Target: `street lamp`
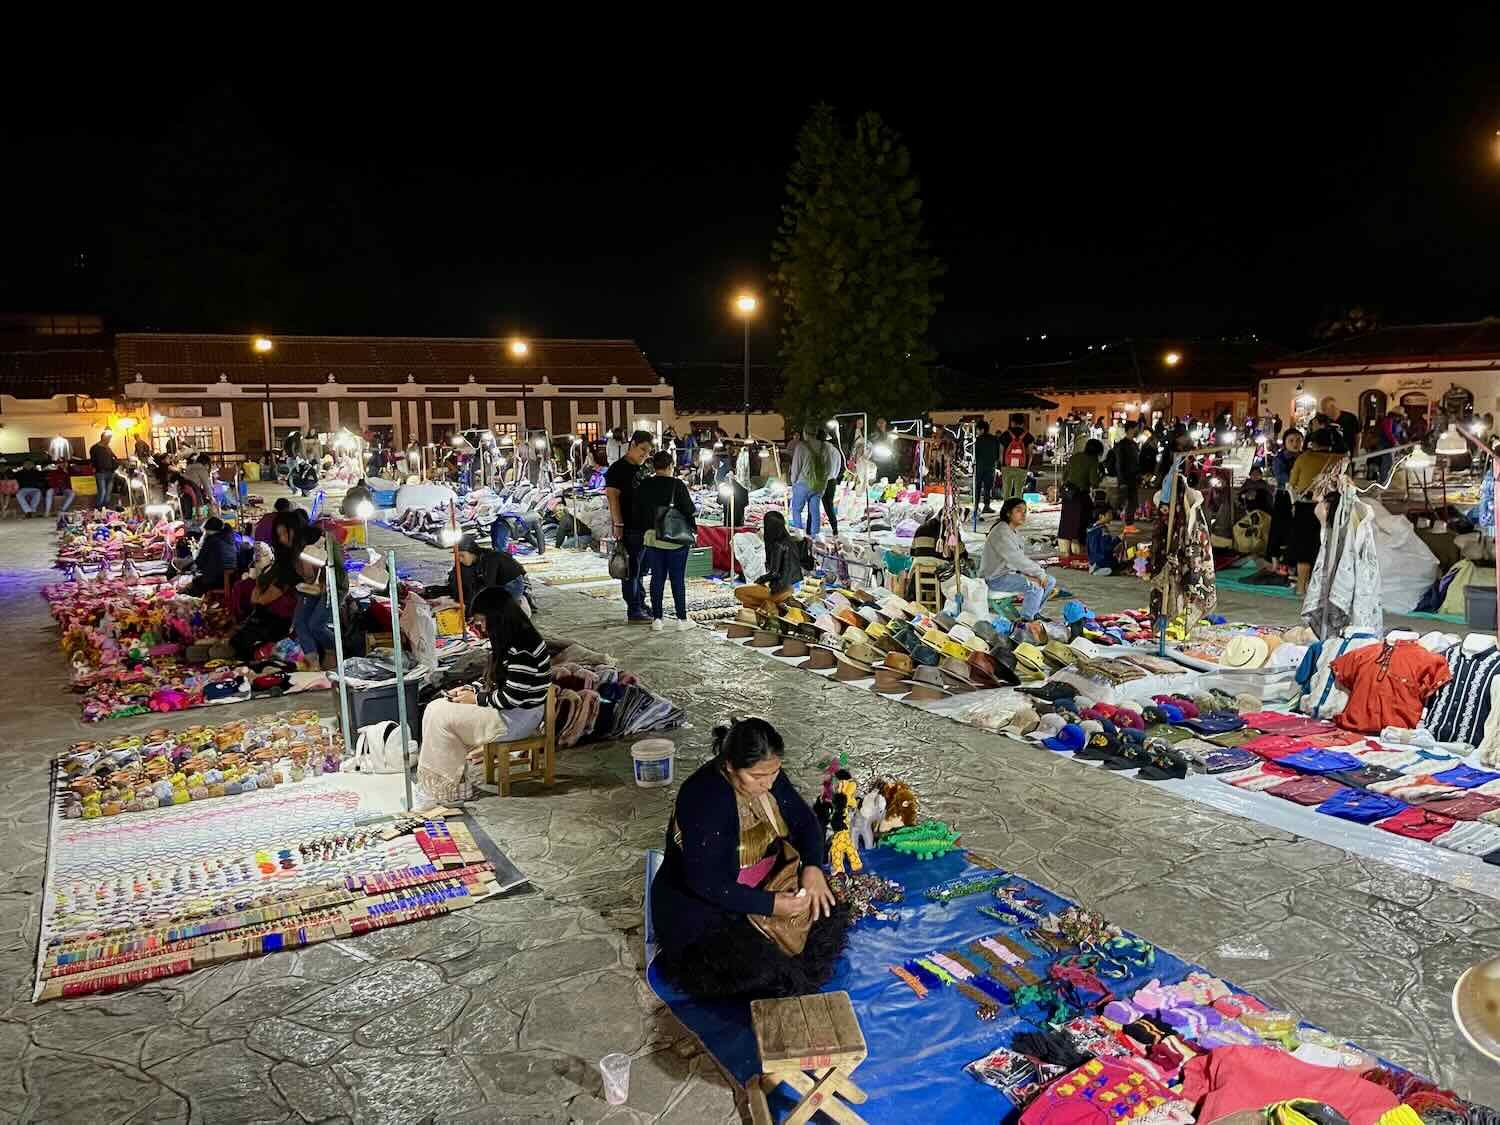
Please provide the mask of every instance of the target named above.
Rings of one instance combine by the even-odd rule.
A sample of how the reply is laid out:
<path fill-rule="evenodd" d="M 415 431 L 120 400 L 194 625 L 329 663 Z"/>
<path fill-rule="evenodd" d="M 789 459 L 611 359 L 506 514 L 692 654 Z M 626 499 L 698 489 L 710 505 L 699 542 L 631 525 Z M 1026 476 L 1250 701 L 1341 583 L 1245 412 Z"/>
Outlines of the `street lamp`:
<path fill-rule="evenodd" d="M 262 363 L 261 367 L 264 384 L 265 438 L 267 452 L 271 454 L 274 444 L 274 428 L 271 395 L 271 387 Z M 251 339 L 251 349 L 258 359 L 262 359 L 274 349 L 274 343 L 270 338 L 262 335 L 257 335 Z"/>
<path fill-rule="evenodd" d="M 529 354 L 529 343 L 523 339 L 517 338 L 513 338 L 509 343 L 508 347 L 512 356 L 518 358 L 523 358 Z"/>
<path fill-rule="evenodd" d="M 524 338 L 514 337 L 508 341 L 507 349 L 512 359 L 518 362 L 525 361 L 529 355 L 530 349 L 529 344 Z M 519 424 L 520 429 L 524 431 L 528 424 L 526 408 L 526 382 L 523 374 L 520 385 L 521 391 L 521 402 Z"/>
<path fill-rule="evenodd" d="M 1176 367 L 1181 361 L 1181 354 L 1176 351 L 1168 351 L 1163 357 L 1163 361 L 1167 367 Z"/>
<path fill-rule="evenodd" d="M 744 437 L 747 442 L 750 438 L 750 366 L 749 335 L 750 321 L 757 311 L 758 299 L 752 294 L 743 291 L 734 299 L 734 309 L 744 322 L 744 360 L 743 381 Z"/>

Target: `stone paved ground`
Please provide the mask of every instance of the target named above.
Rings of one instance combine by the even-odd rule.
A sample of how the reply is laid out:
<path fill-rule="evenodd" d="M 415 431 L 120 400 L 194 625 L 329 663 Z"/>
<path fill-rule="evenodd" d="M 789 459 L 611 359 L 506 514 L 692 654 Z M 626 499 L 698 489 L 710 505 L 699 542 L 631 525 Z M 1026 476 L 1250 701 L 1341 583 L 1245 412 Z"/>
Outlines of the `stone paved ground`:
<path fill-rule="evenodd" d="M 39 520 L 0 525 L 0 606 L 11 654 L 0 690 L 0 732 L 9 768 L 0 785 L 0 1120 L 76 1121 L 665 1122 L 693 1125 L 740 1120 L 731 1086 L 641 983 L 642 851 L 660 843 L 671 793 L 633 787 L 624 744 L 565 753 L 554 789 L 524 784 L 511 799 L 480 799 L 472 813 L 534 880 L 538 889 L 438 920 L 213 969 L 112 996 L 34 1006 L 29 1000 L 44 861 L 46 760 L 75 737 L 157 726 L 157 717 L 87 727 L 80 723 L 38 587 L 50 577 L 51 530 Z M 675 735 L 684 773 L 705 757 L 708 728 L 727 711 L 770 715 L 789 736 L 791 776 L 811 792 L 819 761 L 843 749 L 862 765 L 910 777 L 930 814 L 957 821 L 974 847 L 1185 956 L 1479 1099 L 1500 1105 L 1500 1070 L 1464 1046 L 1450 1019 L 1448 995 L 1461 968 L 1500 948 L 1494 902 L 1100 772 L 1080 789 L 1077 770 L 1049 754 L 743 653 L 702 633 L 656 635 L 625 624 L 614 603 L 542 588 L 543 627 L 609 651 L 687 709 L 691 724 Z M 611 1049 L 635 1054 L 630 1105 L 613 1110 L 603 1102 L 594 1060 Z M 1141 587 L 1121 580 L 1068 578 L 1104 609 L 1138 604 Z M 439 552 L 376 531 L 406 558 L 436 564 Z M 1292 602 L 1250 598 L 1259 620 L 1290 620 Z M 172 717 L 183 726 L 210 717 L 201 712 Z"/>

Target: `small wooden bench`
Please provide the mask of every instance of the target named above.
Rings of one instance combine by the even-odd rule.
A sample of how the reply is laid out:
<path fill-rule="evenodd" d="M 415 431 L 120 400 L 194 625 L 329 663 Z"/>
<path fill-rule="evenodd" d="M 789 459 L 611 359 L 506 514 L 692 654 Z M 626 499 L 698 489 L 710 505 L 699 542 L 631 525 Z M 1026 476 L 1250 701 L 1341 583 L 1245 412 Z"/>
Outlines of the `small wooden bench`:
<path fill-rule="evenodd" d="M 557 689 L 555 684 L 548 687 L 544 719 L 537 733 L 525 739 L 487 743 L 483 749 L 484 776 L 487 783 L 498 784 L 500 797 L 509 796 L 512 781 L 542 779 L 547 786 L 553 785 L 556 750 L 556 713 Z"/>
<path fill-rule="evenodd" d="M 785 1125 L 802 1125 L 820 1111 L 842 1125 L 865 1125 L 864 1120 L 839 1098 L 858 1105 L 864 1103 L 868 1096 L 852 1081 L 851 1074 L 867 1057 L 867 1047 L 847 991 L 751 1001 L 751 1021 L 764 1073 L 746 1086 L 754 1125 L 772 1125 L 767 1094 L 784 1082 L 803 1097 L 785 1121 Z"/>

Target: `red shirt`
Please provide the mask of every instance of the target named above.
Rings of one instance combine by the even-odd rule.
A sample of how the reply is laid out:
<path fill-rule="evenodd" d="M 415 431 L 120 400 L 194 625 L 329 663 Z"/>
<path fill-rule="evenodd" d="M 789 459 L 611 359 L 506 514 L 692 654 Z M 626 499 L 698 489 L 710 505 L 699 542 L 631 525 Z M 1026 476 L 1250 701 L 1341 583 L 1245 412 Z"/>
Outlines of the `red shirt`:
<path fill-rule="evenodd" d="M 1372 645 L 1344 654 L 1333 662 L 1332 669 L 1338 682 L 1349 691 L 1349 702 L 1335 720 L 1344 729 L 1374 734 L 1388 726 L 1412 729 L 1419 725 L 1425 701 L 1452 677 L 1446 660 L 1412 640 Z"/>

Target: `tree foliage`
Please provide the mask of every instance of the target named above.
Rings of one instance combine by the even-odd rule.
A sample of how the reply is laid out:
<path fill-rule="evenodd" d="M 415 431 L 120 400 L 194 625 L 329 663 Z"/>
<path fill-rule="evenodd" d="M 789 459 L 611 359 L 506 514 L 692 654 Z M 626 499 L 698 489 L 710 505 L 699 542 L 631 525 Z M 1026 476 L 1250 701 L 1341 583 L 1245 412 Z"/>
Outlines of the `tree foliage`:
<path fill-rule="evenodd" d="M 909 150 L 875 112 L 862 115 L 848 134 L 829 105 L 815 105 L 799 134 L 796 159 L 790 168 L 781 226 L 773 247 L 772 287 L 785 307 L 782 352 L 788 373 L 781 411 L 791 425 L 818 424 L 842 410 L 863 411 L 890 419 L 923 414 L 931 405 L 932 389 L 925 335 L 938 298 L 933 286 L 943 269 L 923 238 L 918 178 L 912 172 Z"/>

